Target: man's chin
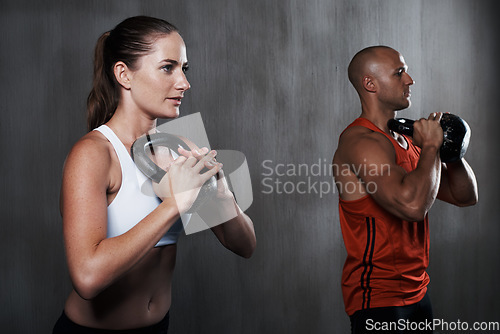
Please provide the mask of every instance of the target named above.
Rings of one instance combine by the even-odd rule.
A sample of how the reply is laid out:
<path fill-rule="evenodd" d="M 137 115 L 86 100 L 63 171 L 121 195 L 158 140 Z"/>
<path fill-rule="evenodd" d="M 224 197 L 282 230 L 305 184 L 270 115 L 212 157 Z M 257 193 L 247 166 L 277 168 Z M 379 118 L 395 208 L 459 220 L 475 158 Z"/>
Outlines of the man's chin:
<path fill-rule="evenodd" d="M 397 111 L 401 111 L 407 109 L 409 109 L 411 106 L 411 101 L 408 100 L 406 104 L 405 102 L 405 104 L 400 106 L 401 107 L 396 110 Z"/>

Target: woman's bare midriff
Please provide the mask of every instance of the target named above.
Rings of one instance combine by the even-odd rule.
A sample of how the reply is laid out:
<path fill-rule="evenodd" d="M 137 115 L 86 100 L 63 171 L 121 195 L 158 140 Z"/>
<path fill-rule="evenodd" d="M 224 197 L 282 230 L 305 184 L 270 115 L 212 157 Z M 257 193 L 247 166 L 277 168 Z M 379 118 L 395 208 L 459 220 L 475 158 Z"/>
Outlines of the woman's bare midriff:
<path fill-rule="evenodd" d="M 147 326 L 160 322 L 170 309 L 171 299 L 171 286 L 172 276 L 175 264 L 176 250 L 176 245 L 169 245 L 161 247 L 154 248 L 126 274 L 92 300 L 86 300 L 82 298 L 73 290 L 67 300 L 65 306 L 65 313 L 72 321 L 83 326 L 106 329 L 130 329 Z"/>

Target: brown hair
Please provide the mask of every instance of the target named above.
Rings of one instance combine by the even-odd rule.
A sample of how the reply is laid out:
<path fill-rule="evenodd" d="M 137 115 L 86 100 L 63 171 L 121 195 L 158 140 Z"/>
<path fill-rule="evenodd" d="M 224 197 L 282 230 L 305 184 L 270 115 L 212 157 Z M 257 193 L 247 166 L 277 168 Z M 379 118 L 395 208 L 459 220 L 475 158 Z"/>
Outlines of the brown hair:
<path fill-rule="evenodd" d="M 89 131 L 107 122 L 113 115 L 118 105 L 120 97 L 119 85 L 113 73 L 113 67 L 116 62 L 122 61 L 133 71 L 137 61 L 140 57 L 149 53 L 157 37 L 161 35 L 167 35 L 173 32 L 178 32 L 177 28 L 171 24 L 163 20 L 151 17 L 143 16 L 135 16 L 127 19 L 118 24 L 113 30 L 107 32 L 100 36 L 95 47 L 93 83 L 92 89 L 87 100 L 87 127 Z"/>

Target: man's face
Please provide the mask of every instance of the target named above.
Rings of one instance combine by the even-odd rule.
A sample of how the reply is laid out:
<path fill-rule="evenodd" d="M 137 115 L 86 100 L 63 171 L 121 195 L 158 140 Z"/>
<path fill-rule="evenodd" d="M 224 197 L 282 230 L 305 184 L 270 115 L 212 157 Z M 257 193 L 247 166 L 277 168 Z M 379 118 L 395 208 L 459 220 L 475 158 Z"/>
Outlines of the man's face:
<path fill-rule="evenodd" d="M 391 49 L 378 51 L 380 52 L 379 59 L 373 70 L 376 79 L 377 89 L 377 95 L 379 100 L 383 107 L 392 110 L 399 110 L 407 108 L 412 104 L 410 100 L 411 94 L 410 87 L 414 82 L 410 75 L 407 72 L 408 67 L 405 62 L 403 56 L 396 51 Z"/>

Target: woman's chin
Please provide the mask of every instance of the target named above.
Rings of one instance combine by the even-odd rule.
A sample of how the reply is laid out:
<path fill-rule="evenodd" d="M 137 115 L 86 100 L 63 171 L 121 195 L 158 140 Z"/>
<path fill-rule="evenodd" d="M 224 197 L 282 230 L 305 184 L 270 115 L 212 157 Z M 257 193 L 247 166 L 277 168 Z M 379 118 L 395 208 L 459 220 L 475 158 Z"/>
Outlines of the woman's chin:
<path fill-rule="evenodd" d="M 175 108 L 175 110 L 170 110 L 167 112 L 162 114 L 159 118 L 170 119 L 174 119 L 179 117 L 180 113 L 179 108 Z"/>

